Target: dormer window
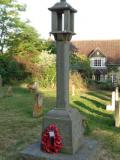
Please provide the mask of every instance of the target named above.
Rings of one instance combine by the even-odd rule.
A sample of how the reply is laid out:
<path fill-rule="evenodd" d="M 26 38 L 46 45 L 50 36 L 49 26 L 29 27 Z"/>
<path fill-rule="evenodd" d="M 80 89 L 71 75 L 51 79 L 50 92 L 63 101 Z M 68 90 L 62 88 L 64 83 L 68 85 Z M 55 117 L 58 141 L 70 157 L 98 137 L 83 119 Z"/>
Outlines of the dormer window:
<path fill-rule="evenodd" d="M 91 58 L 90 59 L 90 66 L 93 67 L 105 67 L 106 58 L 104 57 L 93 57 Z"/>

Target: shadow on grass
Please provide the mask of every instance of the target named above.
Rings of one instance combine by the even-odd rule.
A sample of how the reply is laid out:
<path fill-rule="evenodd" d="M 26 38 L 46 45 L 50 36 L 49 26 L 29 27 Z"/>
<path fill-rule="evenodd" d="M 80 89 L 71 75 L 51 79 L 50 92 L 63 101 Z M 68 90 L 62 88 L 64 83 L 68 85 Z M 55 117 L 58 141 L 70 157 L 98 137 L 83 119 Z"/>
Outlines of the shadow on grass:
<path fill-rule="evenodd" d="M 85 117 L 86 115 L 89 125 L 90 129 L 91 127 L 94 128 L 98 127 L 102 129 L 110 129 L 111 131 L 111 127 L 114 127 L 114 122 L 113 115 L 110 115 L 106 113 L 103 113 L 94 109 L 90 108 L 83 103 L 79 101 L 74 101 L 74 104 L 73 102 L 72 107 L 78 109 Z"/>
<path fill-rule="evenodd" d="M 94 113 L 101 116 L 105 117 L 109 117 L 110 118 L 112 116 L 106 113 L 104 113 L 95 109 L 91 108 L 83 103 L 79 101 L 74 101 L 74 103 L 80 107 L 85 109 L 92 113 Z"/>
<path fill-rule="evenodd" d="M 110 94 L 108 95 L 107 93 L 107 95 L 103 92 L 95 93 L 97 92 L 87 92 L 88 95 L 91 95 L 95 97 L 99 98 L 103 100 L 110 100 Z"/>
<path fill-rule="evenodd" d="M 96 107 L 100 108 L 105 109 L 106 107 L 104 103 L 101 103 L 96 100 L 91 99 L 87 97 L 81 96 L 81 98 L 89 101 L 93 103 Z"/>

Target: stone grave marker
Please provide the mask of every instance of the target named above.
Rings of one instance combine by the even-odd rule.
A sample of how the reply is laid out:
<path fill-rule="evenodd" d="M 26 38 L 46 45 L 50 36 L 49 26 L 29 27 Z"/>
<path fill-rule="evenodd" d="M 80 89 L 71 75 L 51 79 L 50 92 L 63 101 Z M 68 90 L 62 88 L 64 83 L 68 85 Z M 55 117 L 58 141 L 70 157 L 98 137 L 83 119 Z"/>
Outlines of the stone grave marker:
<path fill-rule="evenodd" d="M 29 84 L 28 83 L 27 87 L 30 91 L 31 92 L 35 92 L 36 94 L 39 90 L 39 83 L 37 82 L 33 82 L 35 83 Z"/>
<path fill-rule="evenodd" d="M 115 109 L 115 102 L 116 96 L 115 95 L 115 91 L 113 91 L 112 94 L 112 104 L 108 104 L 106 107 L 106 110 L 110 111 L 114 111 Z"/>
<path fill-rule="evenodd" d="M 33 117 L 38 117 L 42 115 L 43 109 L 43 98 L 41 94 L 40 93 L 36 93 L 35 96 L 34 100 L 35 98 L 35 102 L 33 108 Z"/>
<path fill-rule="evenodd" d="M 118 101 L 116 101 L 115 110 L 115 127 L 120 127 L 120 102 Z"/>
<path fill-rule="evenodd" d="M 116 101 L 120 100 L 119 99 L 119 87 L 116 87 L 115 91 Z"/>
<path fill-rule="evenodd" d="M 72 84 L 72 96 L 75 96 L 75 85 L 73 81 Z"/>
<path fill-rule="evenodd" d="M 115 91 L 113 91 L 112 94 L 112 106 L 111 110 L 113 110 L 114 112 L 115 108 L 115 102 L 116 96 L 115 95 Z"/>
<path fill-rule="evenodd" d="M 115 107 L 115 127 L 120 127 L 120 108 L 119 95 L 119 89 L 120 88 L 116 87 L 116 94 Z"/>
<path fill-rule="evenodd" d="M 13 94 L 13 90 L 12 86 L 9 86 L 7 90 L 6 96 L 12 96 Z"/>

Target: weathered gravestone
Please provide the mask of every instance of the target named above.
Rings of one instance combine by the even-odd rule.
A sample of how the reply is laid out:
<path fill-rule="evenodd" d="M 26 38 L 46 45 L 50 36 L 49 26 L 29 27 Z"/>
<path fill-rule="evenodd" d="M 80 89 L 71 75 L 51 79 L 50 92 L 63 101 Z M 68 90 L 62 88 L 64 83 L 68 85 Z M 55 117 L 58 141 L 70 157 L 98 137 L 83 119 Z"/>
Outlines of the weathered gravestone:
<path fill-rule="evenodd" d="M 115 108 L 115 127 L 120 127 L 120 108 L 119 95 L 119 89 L 120 88 L 116 87 L 116 95 Z"/>
<path fill-rule="evenodd" d="M 28 83 L 27 87 L 30 91 L 31 92 L 35 92 L 36 94 L 39 90 L 39 83 L 37 82 L 33 82 L 35 83 L 29 84 Z"/>
<path fill-rule="evenodd" d="M 119 87 L 116 87 L 115 91 L 116 101 L 120 100 L 119 99 Z"/>
<path fill-rule="evenodd" d="M 13 90 L 12 86 L 9 86 L 7 90 L 6 96 L 12 96 L 13 94 Z"/>
<path fill-rule="evenodd" d="M 111 110 L 113 110 L 114 112 L 115 108 L 115 99 L 116 99 L 115 95 L 115 91 L 113 92 L 112 93 L 112 106 Z"/>
<path fill-rule="evenodd" d="M 35 103 L 33 107 L 33 117 L 38 117 L 42 115 L 43 105 L 43 98 L 41 94 L 40 93 L 36 93 L 35 96 Z"/>
<path fill-rule="evenodd" d="M 72 84 L 72 96 L 75 96 L 75 85 L 73 81 Z"/>

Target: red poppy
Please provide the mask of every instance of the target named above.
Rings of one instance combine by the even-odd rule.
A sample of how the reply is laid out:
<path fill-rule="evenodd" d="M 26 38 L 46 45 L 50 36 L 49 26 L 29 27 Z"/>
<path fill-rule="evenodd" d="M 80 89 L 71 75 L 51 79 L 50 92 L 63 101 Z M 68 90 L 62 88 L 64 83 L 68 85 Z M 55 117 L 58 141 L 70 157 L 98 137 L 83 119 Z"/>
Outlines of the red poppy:
<path fill-rule="evenodd" d="M 42 150 L 48 153 L 56 153 L 60 152 L 61 149 L 63 145 L 62 144 L 62 139 L 60 135 L 59 130 L 55 124 L 52 124 L 48 126 L 45 131 L 42 137 L 41 146 L 42 146 Z M 49 134 L 49 132 L 52 132 L 50 131 L 54 132 L 54 142 L 55 143 L 51 144 L 51 140 Z"/>

